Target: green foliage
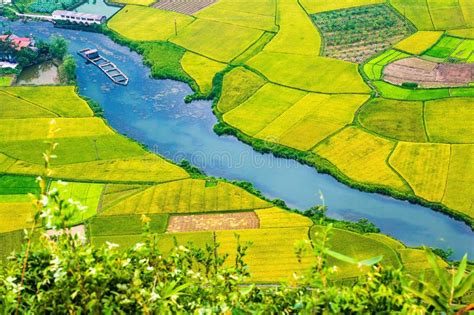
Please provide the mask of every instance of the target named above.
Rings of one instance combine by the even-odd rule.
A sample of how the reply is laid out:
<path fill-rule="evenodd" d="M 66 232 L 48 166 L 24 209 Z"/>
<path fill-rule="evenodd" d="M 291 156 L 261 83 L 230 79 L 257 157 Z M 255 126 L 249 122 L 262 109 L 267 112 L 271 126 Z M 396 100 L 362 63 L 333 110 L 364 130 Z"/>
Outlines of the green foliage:
<path fill-rule="evenodd" d="M 28 7 L 27 5 L 27 10 L 32 12 L 43 13 L 51 13 L 55 10 L 66 10 L 71 9 L 76 6 L 82 2 L 82 0 L 34 0 Z"/>
<path fill-rule="evenodd" d="M 52 57 L 58 59 L 62 59 L 66 56 L 68 47 L 68 43 L 67 42 L 63 37 L 57 36 L 52 36 L 50 39 L 49 47 L 49 51 Z"/>
<path fill-rule="evenodd" d="M 188 161 L 183 159 L 179 164 L 179 166 L 186 170 L 192 177 L 193 178 L 202 178 L 206 176 L 205 172 L 193 165 Z"/>
<path fill-rule="evenodd" d="M 75 83 L 76 79 L 76 71 L 77 67 L 75 59 L 70 55 L 69 55 L 64 58 L 64 59 L 62 63 L 59 68 L 59 77 L 61 82 L 66 85 L 72 85 Z"/>

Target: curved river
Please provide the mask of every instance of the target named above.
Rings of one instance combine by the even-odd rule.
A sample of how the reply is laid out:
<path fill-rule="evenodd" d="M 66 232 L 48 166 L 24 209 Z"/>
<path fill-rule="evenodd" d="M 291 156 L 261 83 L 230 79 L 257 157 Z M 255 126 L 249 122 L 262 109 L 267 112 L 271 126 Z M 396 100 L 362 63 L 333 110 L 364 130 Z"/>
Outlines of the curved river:
<path fill-rule="evenodd" d="M 338 219 L 355 220 L 366 218 L 375 223 L 381 230 L 411 246 L 425 245 L 454 250 L 453 258 L 458 259 L 466 252 L 474 257 L 474 232 L 464 223 L 427 208 L 381 195 L 362 192 L 349 188 L 327 175 L 319 174 L 312 168 L 302 165 L 295 161 L 277 158 L 269 154 L 264 155 L 254 151 L 248 146 L 231 137 L 219 137 L 211 130 L 216 121 L 211 109 L 211 102 L 201 101 L 185 104 L 183 98 L 192 92 L 186 84 L 169 80 L 154 80 L 149 77 L 150 70 L 142 64 L 141 56 L 99 34 L 57 29 L 50 24 L 38 22 L 13 22 L 0 27 L 11 30 L 19 35 L 31 34 L 44 40 L 54 34 L 61 35 L 70 42 L 69 50 L 78 60 L 78 82 L 81 94 L 89 97 L 100 103 L 104 110 L 109 124 L 118 131 L 146 145 L 156 152 L 176 161 L 187 159 L 210 175 L 251 182 L 269 198 L 281 198 L 291 206 L 302 210 L 321 203 L 319 191 L 323 194 L 330 216 Z M 104 74 L 92 65 L 88 65 L 75 53 L 82 48 L 96 48 L 130 77 L 130 83 L 127 87 L 117 86 L 111 83 Z"/>

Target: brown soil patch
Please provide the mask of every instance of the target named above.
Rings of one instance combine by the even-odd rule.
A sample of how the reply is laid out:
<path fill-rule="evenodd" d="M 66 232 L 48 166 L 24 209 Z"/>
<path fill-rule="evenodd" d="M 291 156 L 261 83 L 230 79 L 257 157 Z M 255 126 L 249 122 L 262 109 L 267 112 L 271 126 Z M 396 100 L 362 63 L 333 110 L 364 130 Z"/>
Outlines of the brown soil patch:
<path fill-rule="evenodd" d="M 470 82 L 474 82 L 474 64 L 461 64 L 439 63 L 424 60 L 417 57 L 413 57 L 396 61 L 387 65 L 384 69 L 384 80 L 390 83 L 398 85 L 408 82 L 418 83 L 419 86 L 425 88 L 451 87 L 468 86 Z"/>
<path fill-rule="evenodd" d="M 152 6 L 159 9 L 177 12 L 179 13 L 191 15 L 209 6 L 218 0 L 161 0 Z"/>
<path fill-rule="evenodd" d="M 259 220 L 257 216 L 254 212 L 240 212 L 236 213 L 214 214 L 190 215 L 184 215 L 170 216 L 168 225 L 167 232 L 179 232 L 202 231 L 227 230 L 244 229 L 255 229 L 259 228 Z"/>

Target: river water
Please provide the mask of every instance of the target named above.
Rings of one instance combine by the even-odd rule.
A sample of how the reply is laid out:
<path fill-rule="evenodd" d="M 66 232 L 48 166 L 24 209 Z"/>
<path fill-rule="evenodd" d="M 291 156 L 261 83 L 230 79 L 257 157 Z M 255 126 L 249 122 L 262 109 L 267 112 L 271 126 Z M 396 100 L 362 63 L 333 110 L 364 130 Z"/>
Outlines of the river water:
<path fill-rule="evenodd" d="M 55 34 L 63 36 L 70 42 L 69 50 L 78 60 L 78 82 L 80 93 L 99 102 L 105 111 L 108 123 L 118 131 L 146 145 L 153 151 L 176 161 L 185 158 L 202 169 L 209 175 L 251 182 L 269 198 L 279 198 L 285 200 L 289 206 L 305 209 L 322 202 L 321 193 L 329 209 L 327 214 L 338 219 L 355 220 L 367 218 L 381 228 L 382 232 L 398 239 L 410 246 L 425 245 L 454 250 L 453 258 L 459 259 L 466 251 L 474 258 L 474 232 L 464 223 L 427 208 L 377 194 L 367 193 L 349 188 L 327 175 L 317 173 L 313 168 L 302 165 L 295 161 L 277 158 L 269 154 L 264 155 L 254 151 L 248 146 L 231 137 L 219 137 L 211 130 L 216 121 L 211 109 L 211 102 L 201 101 L 185 104 L 183 98 L 192 92 L 186 84 L 169 80 L 154 80 L 149 77 L 150 70 L 142 64 L 141 57 L 100 34 L 58 29 L 47 23 L 35 22 L 24 23 L 14 22 L 3 28 L 10 29 L 19 35 L 32 34 L 36 37 L 46 39 Z M 105 75 L 92 65 L 88 65 L 75 53 L 82 48 L 96 48 L 129 76 L 130 82 L 126 87 L 114 85 Z"/>

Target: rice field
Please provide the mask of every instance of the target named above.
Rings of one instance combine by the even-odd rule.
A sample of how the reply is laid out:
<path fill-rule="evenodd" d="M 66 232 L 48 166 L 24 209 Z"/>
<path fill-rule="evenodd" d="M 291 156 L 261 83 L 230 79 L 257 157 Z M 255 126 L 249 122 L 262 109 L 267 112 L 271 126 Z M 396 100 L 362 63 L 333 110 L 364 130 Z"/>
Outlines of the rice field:
<path fill-rule="evenodd" d="M 443 34 L 443 32 L 435 31 L 419 31 L 407 38 L 396 44 L 394 48 L 398 49 L 413 55 L 419 55 L 426 51 L 434 45 L 436 44 Z"/>
<path fill-rule="evenodd" d="M 384 243 L 363 235 L 339 229 L 333 229 L 330 238 L 328 246 L 332 250 L 356 259 L 361 260 L 372 258 L 372 257 L 382 255 L 383 257 L 382 264 L 385 266 L 392 266 L 395 268 L 401 267 L 401 263 L 395 250 L 388 246 Z M 336 266 L 336 273 L 332 276 L 335 278 L 348 278 L 358 276 L 369 270 L 369 268 L 360 268 L 354 265 L 340 261 L 332 257 L 328 257 L 328 266 Z M 317 225 L 311 228 L 310 235 L 312 240 L 315 241 L 319 238 L 318 233 L 322 233 L 322 227 Z"/>
<path fill-rule="evenodd" d="M 233 109 L 243 103 L 261 88 L 266 82 L 258 75 L 242 67 L 235 68 L 225 75 L 223 83 L 222 93 L 217 106 L 218 110 L 223 113 L 227 112 Z"/>
<path fill-rule="evenodd" d="M 303 98 L 307 93 L 298 90 L 290 89 L 273 84 L 267 83 L 245 102 L 232 110 L 225 113 L 223 117 L 224 121 L 250 135 L 255 135 L 278 117 L 294 104 Z"/>
<path fill-rule="evenodd" d="M 271 228 L 299 227 L 309 227 L 313 225 L 313 222 L 308 218 L 299 214 L 295 213 L 275 207 L 271 207 L 273 208 L 254 210 L 259 220 L 260 228 L 264 229 Z"/>
<path fill-rule="evenodd" d="M 107 26 L 119 34 L 131 40 L 140 41 L 164 41 L 175 35 L 175 31 L 182 32 L 188 25 L 194 21 L 192 17 L 178 13 L 160 10 L 148 7 L 133 5 L 128 5 L 112 17 Z M 176 22 L 176 30 L 175 27 L 175 20 Z"/>
<path fill-rule="evenodd" d="M 474 111 L 473 100 L 470 98 L 454 98 L 450 99 L 443 99 L 426 102 L 425 107 L 425 119 L 427 132 L 431 142 L 452 143 L 473 143 L 474 139 L 472 135 L 474 135 L 474 124 L 472 123 L 474 119 Z"/>
<path fill-rule="evenodd" d="M 0 76 L 0 87 L 7 87 L 11 85 L 13 81 L 13 77 L 9 76 Z"/>
<path fill-rule="evenodd" d="M 257 40 L 258 40 L 264 31 L 215 21 L 202 19 L 199 19 L 183 29 L 178 31 L 178 35 L 171 38 L 170 41 L 185 48 L 190 51 L 202 55 L 219 62 L 229 62 L 242 53 Z"/>
<path fill-rule="evenodd" d="M 386 186 L 395 188 L 400 191 L 407 191 L 408 189 L 405 184 L 400 178 L 389 166 L 386 161 L 391 153 L 395 146 L 394 142 L 378 137 L 354 127 L 348 127 L 330 138 L 324 141 L 315 148 L 314 152 L 331 162 L 342 172 L 350 178 L 359 182 L 375 185 Z"/>
<path fill-rule="evenodd" d="M 237 242 L 234 234 L 240 235 L 240 242 L 243 246 L 246 242 L 252 242 L 252 246 L 247 251 L 244 261 L 248 264 L 251 275 L 251 280 L 255 282 L 266 283 L 282 280 L 291 281 L 295 272 L 301 274 L 308 272 L 315 259 L 309 246 L 300 264 L 295 253 L 295 242 L 308 240 L 308 227 L 296 227 L 294 228 L 279 228 L 247 230 L 227 231 L 219 231 L 215 233 L 216 242 L 221 243 L 218 251 L 220 254 L 231 253 L 226 265 L 230 265 L 234 262 Z"/>
<path fill-rule="evenodd" d="M 386 1 L 382 0 L 340 0 L 336 1 L 316 0 L 302 0 L 301 3 L 306 10 L 310 13 L 316 13 L 337 10 L 352 8 L 361 6 L 365 6 L 383 3 Z"/>
<path fill-rule="evenodd" d="M 260 71 L 269 81 L 287 86 L 312 92 L 329 93 L 370 93 L 370 88 L 367 86 L 358 72 L 357 65 L 349 62 L 323 57 L 310 57 L 303 55 L 267 52 L 268 45 L 260 54 L 248 61 L 248 65 Z M 276 38 L 269 45 L 274 42 Z"/>
<path fill-rule="evenodd" d="M 15 97 L 21 100 L 22 107 L 25 112 L 27 112 L 26 103 L 33 104 L 32 108 L 35 112 L 41 108 L 45 112 L 55 113 L 55 116 L 68 117 L 73 117 L 77 118 L 82 117 L 88 117 L 93 116 L 93 113 L 86 102 L 76 94 L 74 86 L 42 86 L 40 87 L 16 87 L 0 88 L 0 96 L 6 94 L 10 96 Z M 38 116 L 30 116 L 34 118 Z"/>
<path fill-rule="evenodd" d="M 444 30 L 461 29 L 472 26 L 474 22 L 474 14 L 472 14 L 472 10 L 474 7 L 471 1 L 467 0 L 460 1 L 452 0 L 390 0 L 390 4 L 398 10 L 402 15 L 407 17 L 420 30 Z"/>
<path fill-rule="evenodd" d="M 452 89 L 447 88 L 427 89 L 414 89 L 406 88 L 398 86 L 382 81 L 374 81 L 372 84 L 376 87 L 381 96 L 388 99 L 402 100 L 411 101 L 424 101 L 440 99 L 444 98 L 448 98 L 452 95 L 451 93 Z"/>
<path fill-rule="evenodd" d="M 115 215 L 159 213 L 197 213 L 212 212 L 235 211 L 250 210 L 271 207 L 268 203 L 254 196 L 240 188 L 224 182 L 219 182 L 214 186 L 206 186 L 206 180 L 191 179 L 171 182 L 154 186 L 121 201 L 108 209 L 103 209 L 103 215 Z"/>
<path fill-rule="evenodd" d="M 303 55 L 306 56 L 315 56 L 319 55 L 321 44 L 321 38 L 317 30 L 312 23 L 310 18 L 299 4 L 297 1 L 276 0 L 278 9 L 277 16 L 277 23 L 279 26 L 279 31 L 272 41 L 265 47 L 264 51 L 269 52 Z M 281 59 L 281 61 L 285 61 L 285 59 Z"/>
<path fill-rule="evenodd" d="M 442 59 L 448 58 L 456 49 L 463 41 L 463 40 L 455 37 L 445 36 L 436 44 L 436 45 L 427 51 L 426 51 L 425 55 L 428 56 L 437 58 Z"/>
<path fill-rule="evenodd" d="M 351 123 L 357 110 L 369 97 L 365 95 L 337 95 L 317 94 L 309 93 L 257 134 L 255 136 L 261 139 L 265 139 L 304 151 L 311 149 L 315 145 L 336 131 Z"/>
<path fill-rule="evenodd" d="M 143 224 L 141 220 L 141 215 L 118 215 L 116 216 L 97 216 L 91 219 L 87 224 L 88 232 L 92 238 L 96 237 L 113 236 L 142 235 L 143 231 Z M 169 216 L 166 214 L 151 214 L 148 216 L 150 220 L 150 232 L 155 233 L 165 233 Z"/>
<path fill-rule="evenodd" d="M 83 183 L 75 182 L 71 182 L 64 184 L 55 181 L 50 184 L 49 190 L 55 189 L 58 190 L 62 197 L 66 200 L 72 199 L 81 203 L 81 205 L 87 207 L 84 211 L 76 211 L 67 224 L 76 225 L 96 215 L 104 187 L 104 184 Z"/>
<path fill-rule="evenodd" d="M 121 4 L 129 5 L 133 5 L 148 6 L 156 2 L 155 0 L 114 0 L 114 2 Z"/>
<path fill-rule="evenodd" d="M 207 94 L 211 92 L 213 84 L 213 79 L 217 73 L 223 70 L 226 66 L 225 64 L 214 61 L 207 58 L 190 52 L 186 52 L 181 60 L 181 64 L 184 70 L 189 76 L 195 80 L 198 85 L 201 92 Z"/>
<path fill-rule="evenodd" d="M 380 80 L 382 77 L 384 66 L 394 61 L 402 59 L 408 57 L 409 55 L 405 53 L 395 50 L 391 49 L 386 51 L 370 60 L 365 64 L 363 68 L 366 75 L 370 80 Z"/>
<path fill-rule="evenodd" d="M 363 127 L 386 137 L 404 141 L 423 142 L 427 141 L 423 118 L 423 102 L 412 102 L 391 100 L 380 98 L 375 98 L 366 103 L 361 109 L 358 114 L 358 120 Z"/>
<path fill-rule="evenodd" d="M 460 145 L 451 145 L 451 157 L 449 167 L 447 184 L 445 193 L 443 199 L 443 203 L 449 207 L 460 211 L 471 217 L 474 217 L 474 196 L 472 193 L 472 188 L 474 185 L 474 145 L 470 144 L 464 144 Z"/>
<path fill-rule="evenodd" d="M 445 189 L 450 161 L 450 145 L 444 144 L 414 143 L 400 142 L 397 146 L 389 160 L 390 165 L 405 179 L 414 191 L 416 195 L 426 200 L 436 202 L 440 202 L 443 197 Z"/>

